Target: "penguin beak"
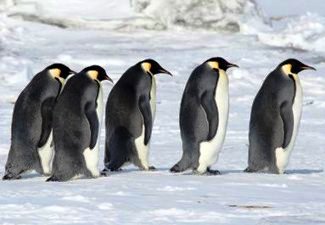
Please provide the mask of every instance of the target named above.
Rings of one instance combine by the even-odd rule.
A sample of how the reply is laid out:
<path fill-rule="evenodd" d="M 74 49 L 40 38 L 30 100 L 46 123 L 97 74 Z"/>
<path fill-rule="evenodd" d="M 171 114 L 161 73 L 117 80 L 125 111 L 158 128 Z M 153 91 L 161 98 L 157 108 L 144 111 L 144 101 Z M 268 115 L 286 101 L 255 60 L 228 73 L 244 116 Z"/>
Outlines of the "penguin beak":
<path fill-rule="evenodd" d="M 314 67 L 306 65 L 305 65 L 300 68 L 303 70 L 312 70 L 316 71 L 316 69 Z"/>
<path fill-rule="evenodd" d="M 239 66 L 235 64 L 229 63 L 228 62 L 227 69 L 233 67 L 239 68 Z"/>
<path fill-rule="evenodd" d="M 107 74 L 105 77 L 105 81 L 106 80 L 112 83 L 113 85 L 114 83 L 114 82 Z"/>
<path fill-rule="evenodd" d="M 163 68 L 162 68 L 158 70 L 158 73 L 163 73 L 167 74 L 171 76 L 173 76 L 171 73 Z"/>

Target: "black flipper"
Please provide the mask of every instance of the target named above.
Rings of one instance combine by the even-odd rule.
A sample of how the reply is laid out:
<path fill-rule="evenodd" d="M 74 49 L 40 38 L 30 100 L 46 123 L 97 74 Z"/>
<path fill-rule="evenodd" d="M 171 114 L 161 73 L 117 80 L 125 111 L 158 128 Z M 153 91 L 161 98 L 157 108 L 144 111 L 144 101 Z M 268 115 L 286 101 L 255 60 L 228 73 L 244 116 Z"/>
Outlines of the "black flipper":
<path fill-rule="evenodd" d="M 293 113 L 292 109 L 292 105 L 288 102 L 284 102 L 281 106 L 280 108 L 280 112 L 283 123 L 284 138 L 283 141 L 282 147 L 285 148 L 288 146 L 292 137 L 293 130 L 294 124 Z"/>
<path fill-rule="evenodd" d="M 97 142 L 99 130 L 99 122 L 98 118 L 95 104 L 91 103 L 87 103 L 85 109 L 85 113 L 89 123 L 91 132 L 91 138 L 89 148 L 92 149 L 94 148 Z"/>
<path fill-rule="evenodd" d="M 139 108 L 142 114 L 144 121 L 145 131 L 145 135 L 144 144 L 147 145 L 150 139 L 151 135 L 153 122 L 152 121 L 152 115 L 151 110 L 150 101 L 148 96 L 143 95 L 143 96 L 140 97 L 139 102 Z"/>
<path fill-rule="evenodd" d="M 52 127 L 53 113 L 53 107 L 55 102 L 55 98 L 53 97 L 45 100 L 42 104 L 41 108 L 42 124 L 42 130 L 40 139 L 38 145 L 39 148 L 45 145 L 48 139 L 51 132 Z"/>
<path fill-rule="evenodd" d="M 209 127 L 209 132 L 207 137 L 207 141 L 210 141 L 216 134 L 218 126 L 218 109 L 216 104 L 214 95 L 214 91 L 207 91 L 205 92 L 204 92 L 201 98 L 201 104 L 203 108 L 206 113 Z"/>

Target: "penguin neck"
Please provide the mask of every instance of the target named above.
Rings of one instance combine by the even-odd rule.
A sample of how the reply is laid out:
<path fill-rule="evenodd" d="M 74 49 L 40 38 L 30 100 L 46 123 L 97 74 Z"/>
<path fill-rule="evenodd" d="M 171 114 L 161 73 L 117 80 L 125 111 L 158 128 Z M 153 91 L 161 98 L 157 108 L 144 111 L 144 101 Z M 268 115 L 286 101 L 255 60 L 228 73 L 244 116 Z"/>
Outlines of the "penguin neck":
<path fill-rule="evenodd" d="M 72 73 L 71 75 L 69 75 L 66 79 L 60 78 L 62 79 L 57 79 L 57 80 L 60 84 L 60 89 L 59 94 L 61 94 L 63 90 L 65 85 L 68 81 L 73 75 Z"/>
<path fill-rule="evenodd" d="M 288 77 L 292 76 L 294 80 L 295 81 L 299 81 L 299 78 L 297 74 L 292 72 L 292 70 L 291 72 L 292 66 L 288 64 L 285 65 L 284 64 L 281 68 L 281 71 L 284 76 L 288 76 Z"/>

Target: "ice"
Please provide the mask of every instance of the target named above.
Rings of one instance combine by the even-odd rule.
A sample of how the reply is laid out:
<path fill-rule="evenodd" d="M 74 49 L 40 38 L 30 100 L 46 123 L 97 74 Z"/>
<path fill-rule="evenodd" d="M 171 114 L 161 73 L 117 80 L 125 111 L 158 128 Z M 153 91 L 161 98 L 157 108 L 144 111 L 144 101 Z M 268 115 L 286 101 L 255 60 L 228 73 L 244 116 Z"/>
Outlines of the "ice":
<path fill-rule="evenodd" d="M 195 0 L 186 1 L 178 0 L 167 0 L 163 1 L 157 0 L 133 0 L 132 3 L 134 8 L 137 12 L 141 13 L 150 18 L 152 18 L 158 22 L 157 29 L 178 29 L 182 27 L 207 30 L 222 30 L 234 32 L 237 32 L 241 30 L 242 24 L 244 24 L 251 20 L 259 21 L 262 25 L 264 23 L 263 16 L 257 7 L 255 1 L 251 0 L 230 0 L 226 1 L 216 0 L 205 1 Z"/>
<path fill-rule="evenodd" d="M 269 33 L 258 33 L 258 39 L 259 41 L 268 45 L 279 47 L 284 47 L 302 50 L 307 51 L 307 50 L 320 51 L 325 52 L 325 18 L 320 16 L 316 14 L 307 13 L 307 14 L 299 17 L 295 17 L 289 18 L 287 22 L 283 27 L 276 29 Z"/>
<path fill-rule="evenodd" d="M 76 71 L 95 63 L 104 67 L 115 82 L 128 67 L 145 58 L 154 58 L 163 66 L 173 73 L 173 77 L 158 74 L 157 97 L 157 112 L 151 142 L 150 161 L 158 170 L 151 172 L 143 172 L 132 166 L 126 167 L 123 171 L 95 179 L 84 179 L 61 183 L 45 183 L 46 177 L 40 177 L 35 173 L 25 174 L 21 180 L 6 182 L 0 180 L 0 224 L 142 224 L 238 224 L 242 225 L 263 224 L 271 225 L 304 224 L 325 224 L 324 126 L 325 86 L 324 22 L 323 15 L 295 10 L 295 16 L 286 15 L 279 20 L 267 18 L 266 25 L 259 26 L 261 18 L 239 21 L 241 25 L 240 33 L 225 33 L 209 29 L 198 29 L 191 27 L 171 27 L 162 31 L 147 30 L 158 21 L 152 18 L 150 24 L 142 13 L 134 12 L 128 1 L 105 1 L 22 0 L 18 1 L 2 1 L 0 20 L 0 175 L 4 175 L 4 168 L 10 144 L 10 128 L 13 105 L 18 95 L 35 73 L 54 62 L 64 62 Z M 230 91 L 230 115 L 226 140 L 219 159 L 214 168 L 221 171 L 221 176 L 198 176 L 188 172 L 179 175 L 169 173 L 168 169 L 181 158 L 181 142 L 178 122 L 180 101 L 185 84 L 193 68 L 212 56 L 221 56 L 241 67 L 229 71 Z M 315 67 L 317 71 L 307 71 L 300 74 L 304 95 L 303 113 L 297 141 L 286 174 L 281 175 L 259 174 L 248 174 L 241 172 L 247 165 L 248 126 L 251 104 L 265 76 L 283 60 L 292 56 Z M 71 20 L 73 25 L 62 28 L 44 23 L 39 18 L 59 21 L 65 24 Z M 103 168 L 104 142 L 104 127 L 101 132 L 100 159 L 100 168 Z M 281 1 L 272 8 L 263 9 L 266 15 L 272 10 L 281 9 Z M 113 86 L 106 83 L 104 87 L 105 99 Z M 116 27 L 134 27 L 131 29 L 117 29 L 111 24 L 120 24 Z M 322 0 L 307 1 L 322 6 Z M 141 18 L 144 23 L 138 27 L 128 24 L 137 24 Z M 21 18 L 36 15 L 32 21 Z M 35 10 L 35 5 L 42 7 L 40 11 Z M 142 25 L 148 26 L 145 31 Z M 171 12 L 171 17 L 177 15 Z"/>

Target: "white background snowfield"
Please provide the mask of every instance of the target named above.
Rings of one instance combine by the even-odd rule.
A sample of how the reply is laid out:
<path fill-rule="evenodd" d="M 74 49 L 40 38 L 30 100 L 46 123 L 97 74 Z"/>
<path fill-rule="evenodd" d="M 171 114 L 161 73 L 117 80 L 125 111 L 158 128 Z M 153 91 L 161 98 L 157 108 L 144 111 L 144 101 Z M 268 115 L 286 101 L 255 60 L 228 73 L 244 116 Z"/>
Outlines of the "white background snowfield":
<path fill-rule="evenodd" d="M 18 181 L 0 181 L 0 225 L 27 224 L 33 225 L 56 224 L 209 224 L 271 225 L 302 224 L 314 225 L 325 224 L 325 175 L 324 171 L 325 147 L 325 8 L 323 0 L 296 1 L 260 0 L 257 8 L 249 6 L 244 14 L 239 10 L 234 24 L 229 29 L 228 16 L 225 20 L 218 18 L 218 26 L 211 25 L 214 15 L 197 1 L 191 0 L 197 11 L 188 6 L 177 11 L 171 1 L 164 1 L 94 0 L 90 1 L 74 0 L 5 0 L 0 3 L 0 176 L 4 176 L 4 168 L 10 144 L 10 128 L 13 105 L 18 95 L 34 74 L 53 62 L 62 62 L 78 71 L 91 64 L 98 64 L 104 67 L 115 82 L 128 67 L 145 58 L 154 58 L 164 67 L 173 73 L 174 77 L 158 74 L 157 101 L 157 112 L 152 135 L 150 160 L 158 169 L 153 172 L 143 172 L 132 166 L 106 177 L 95 179 L 85 179 L 62 183 L 45 183 L 45 178 L 31 172 Z M 221 176 L 195 176 L 189 171 L 182 175 L 167 172 L 181 157 L 181 142 L 178 123 L 180 99 L 186 82 L 192 70 L 206 59 L 213 56 L 221 56 L 241 67 L 229 71 L 230 89 L 230 112 L 228 130 L 224 146 L 219 159 L 214 168 L 221 171 Z M 302 72 L 300 76 L 304 92 L 303 114 L 295 148 L 285 175 L 249 174 L 241 172 L 247 167 L 248 143 L 248 129 L 251 104 L 266 75 L 287 57 L 294 57 L 317 68 L 316 72 L 310 71 Z M 180 11 L 208 17 L 202 19 L 202 27 L 197 27 L 189 17 L 179 15 Z M 103 168 L 104 142 L 104 128 L 101 133 L 100 167 Z M 227 1 L 229 8 L 247 1 L 233 0 Z M 149 8 L 132 10 L 140 2 L 145 2 Z M 107 96 L 112 86 L 106 83 L 103 90 Z M 159 15 L 157 4 L 164 8 Z M 175 1 L 178 8 L 181 1 Z M 160 17 L 169 14 L 170 18 Z"/>

